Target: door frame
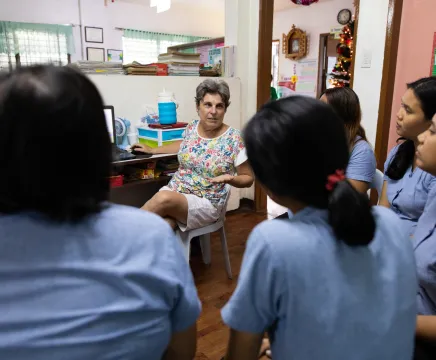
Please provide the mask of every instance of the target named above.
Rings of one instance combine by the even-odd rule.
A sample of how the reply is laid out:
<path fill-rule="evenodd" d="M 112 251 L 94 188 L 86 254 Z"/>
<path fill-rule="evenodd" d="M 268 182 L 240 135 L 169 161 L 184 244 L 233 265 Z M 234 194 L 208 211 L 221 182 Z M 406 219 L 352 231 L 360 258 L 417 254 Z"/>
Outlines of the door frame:
<path fill-rule="evenodd" d="M 377 125 L 377 129 L 375 149 L 375 155 L 377 160 L 378 168 L 382 170 L 386 159 L 389 136 L 389 130 L 392 111 L 392 105 L 395 81 L 396 65 L 403 4 L 403 0 L 389 0 L 387 21 L 386 28 L 386 38 L 382 76 L 382 81 L 380 90 L 379 113 Z M 270 78 L 273 23 L 274 5 L 274 1 L 270 0 L 259 0 L 259 27 L 258 50 L 258 70 L 257 93 L 257 108 L 259 108 L 269 99 L 270 89 L 269 90 Z M 266 194 L 259 184 L 255 181 L 255 197 L 254 195 L 255 209 L 258 212 L 266 212 L 267 200 Z M 356 48 L 357 42 L 358 24 L 360 8 L 360 0 L 355 0 L 355 28 L 354 49 Z M 355 61 L 352 62 L 351 69 L 351 82 L 350 86 L 353 87 Z"/>
<path fill-rule="evenodd" d="M 318 72 L 317 83 L 317 96 L 318 100 L 321 97 L 322 93 L 321 87 L 320 85 L 324 82 L 327 80 L 323 78 L 323 71 L 326 66 L 327 68 L 327 65 L 325 59 L 325 54 L 323 53 L 323 49 L 327 49 L 328 37 L 329 39 L 330 33 L 321 33 L 319 39 L 320 39 L 319 44 Z"/>
<path fill-rule="evenodd" d="M 274 1 L 270 0 L 259 0 L 259 22 L 258 45 L 258 59 L 257 82 L 257 109 L 260 109 L 261 106 L 269 101 L 270 97 L 271 69 L 272 39 L 273 41 L 273 25 Z M 257 180 L 255 182 L 255 194 L 254 199 L 256 212 L 266 213 L 267 207 L 267 195 Z"/>

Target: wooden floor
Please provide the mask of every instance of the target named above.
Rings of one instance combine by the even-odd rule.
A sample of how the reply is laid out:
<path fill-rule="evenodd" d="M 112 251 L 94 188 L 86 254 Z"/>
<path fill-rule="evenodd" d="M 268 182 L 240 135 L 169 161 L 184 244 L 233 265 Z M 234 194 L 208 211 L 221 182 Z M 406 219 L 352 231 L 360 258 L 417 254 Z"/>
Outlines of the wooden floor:
<path fill-rule="evenodd" d="M 195 359 L 219 360 L 224 356 L 228 338 L 228 330 L 222 321 L 220 314 L 220 310 L 228 300 L 234 290 L 236 285 L 246 241 L 254 226 L 266 219 L 265 215 L 256 214 L 252 212 L 242 210 L 227 216 L 225 224 L 229 251 L 233 275 L 233 280 L 228 279 L 225 269 L 221 248 L 220 240 L 218 234 L 213 234 L 211 238 L 211 245 L 212 261 L 211 265 L 204 265 L 200 254 L 192 254 L 191 259 L 191 266 L 194 276 L 199 296 L 202 302 L 203 310 L 200 318 L 197 324 L 198 328 L 198 332 L 197 355 Z"/>

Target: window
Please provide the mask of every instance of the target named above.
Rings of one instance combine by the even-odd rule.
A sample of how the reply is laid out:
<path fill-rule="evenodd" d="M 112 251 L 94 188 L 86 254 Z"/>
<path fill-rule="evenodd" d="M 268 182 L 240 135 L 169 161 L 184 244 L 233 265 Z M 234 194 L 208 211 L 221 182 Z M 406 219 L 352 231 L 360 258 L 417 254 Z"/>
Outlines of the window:
<path fill-rule="evenodd" d="M 23 66 L 35 64 L 44 64 L 51 63 L 60 66 L 68 64 L 69 60 L 69 56 L 72 52 L 72 31 L 71 27 L 66 26 L 35 24 L 29 24 L 5 22 L 0 22 L 0 70 L 9 70 L 14 68 L 19 65 Z"/>
<path fill-rule="evenodd" d="M 166 53 L 168 47 L 203 40 L 209 38 L 191 36 L 167 34 L 133 30 L 124 30 L 123 41 L 123 59 L 124 63 L 131 63 L 134 61 L 138 62 L 142 64 L 147 64 L 157 62 L 159 54 Z"/>

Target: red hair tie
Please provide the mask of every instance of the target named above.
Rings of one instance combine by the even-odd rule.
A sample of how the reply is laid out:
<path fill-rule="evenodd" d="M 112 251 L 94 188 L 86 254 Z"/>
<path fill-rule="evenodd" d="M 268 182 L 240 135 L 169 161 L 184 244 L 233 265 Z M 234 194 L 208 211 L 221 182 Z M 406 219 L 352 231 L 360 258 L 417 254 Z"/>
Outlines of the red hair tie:
<path fill-rule="evenodd" d="M 345 175 L 344 170 L 335 170 L 337 171 L 333 174 L 328 176 L 327 180 L 326 189 L 329 191 L 333 191 L 333 190 L 338 182 L 345 180 Z"/>

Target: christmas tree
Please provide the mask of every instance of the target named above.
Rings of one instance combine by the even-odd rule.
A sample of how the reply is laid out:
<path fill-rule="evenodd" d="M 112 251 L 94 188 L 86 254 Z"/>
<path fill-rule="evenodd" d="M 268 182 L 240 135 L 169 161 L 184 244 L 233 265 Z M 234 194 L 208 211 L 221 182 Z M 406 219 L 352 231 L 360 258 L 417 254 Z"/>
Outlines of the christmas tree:
<path fill-rule="evenodd" d="M 353 20 L 343 28 L 343 32 L 340 36 L 340 42 L 337 46 L 337 53 L 338 55 L 336 64 L 332 71 L 331 76 L 330 82 L 333 87 L 349 87 L 350 85 L 351 74 L 350 73 L 353 56 L 353 43 L 354 27 L 355 21 Z"/>

